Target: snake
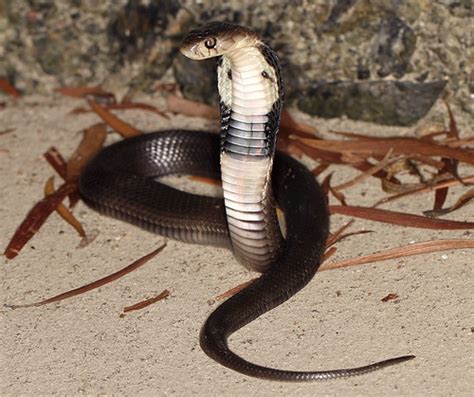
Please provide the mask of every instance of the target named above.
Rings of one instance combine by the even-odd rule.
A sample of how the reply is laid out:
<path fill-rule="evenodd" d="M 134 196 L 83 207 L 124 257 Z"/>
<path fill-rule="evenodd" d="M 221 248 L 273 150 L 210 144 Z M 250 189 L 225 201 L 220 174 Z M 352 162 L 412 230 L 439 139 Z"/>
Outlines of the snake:
<path fill-rule="evenodd" d="M 329 217 L 327 199 L 316 179 L 303 164 L 276 148 L 284 95 L 281 66 L 277 54 L 251 29 L 226 22 L 213 21 L 189 32 L 183 40 L 179 51 L 193 61 L 216 57 L 221 121 L 220 134 L 205 131 L 176 129 L 152 132 L 119 141 L 106 147 L 87 164 L 79 179 L 80 195 L 87 205 L 103 214 L 131 223 L 154 233 L 184 242 L 222 247 L 232 250 L 236 259 L 245 267 L 261 274 L 258 278 L 222 303 L 209 316 L 200 331 L 200 346 L 207 355 L 220 364 L 247 376 L 278 381 L 305 381 L 341 378 L 364 374 L 412 359 L 413 355 L 400 356 L 363 366 L 344 369 L 309 371 L 296 371 L 268 367 L 248 361 L 231 350 L 228 344 L 230 335 L 287 300 L 304 287 L 313 278 L 320 264 L 329 230 Z M 190 174 L 222 180 L 223 198 L 200 195 L 183 191 L 162 182 L 158 178 L 175 174 Z M 283 212 L 285 227 L 278 220 L 277 207 Z"/>

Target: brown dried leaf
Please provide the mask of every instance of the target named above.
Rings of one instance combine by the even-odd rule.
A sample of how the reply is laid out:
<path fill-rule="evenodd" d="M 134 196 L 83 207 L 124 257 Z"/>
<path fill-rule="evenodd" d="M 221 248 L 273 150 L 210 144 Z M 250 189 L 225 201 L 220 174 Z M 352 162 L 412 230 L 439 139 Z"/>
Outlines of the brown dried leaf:
<path fill-rule="evenodd" d="M 474 240 L 470 239 L 452 239 L 450 240 L 441 240 L 427 241 L 403 246 L 386 250 L 363 256 L 357 258 L 353 258 L 332 263 L 325 263 L 320 267 L 320 271 L 329 270 L 358 265 L 399 258 L 404 257 L 448 250 L 465 249 L 474 249 Z"/>
<path fill-rule="evenodd" d="M 459 132 L 457 126 L 457 124 L 455 120 L 448 102 L 445 101 L 445 105 L 446 105 L 449 117 L 450 123 L 450 128 L 448 133 L 450 137 L 455 138 L 457 141 L 459 138 Z"/>
<path fill-rule="evenodd" d="M 288 153 L 297 157 L 301 157 L 304 153 L 297 146 L 293 145 L 291 140 L 290 142 L 289 136 L 295 134 L 302 137 L 320 139 L 315 137 L 316 132 L 317 132 L 315 128 L 306 124 L 296 122 L 285 108 L 282 112 L 280 125 L 279 132 L 279 138 L 277 142 L 277 149 Z"/>
<path fill-rule="evenodd" d="M 389 193 L 402 193 L 410 191 L 414 191 L 413 190 L 423 186 L 427 186 L 425 184 L 417 183 L 405 183 L 395 182 L 386 178 L 382 178 L 381 180 L 382 188 L 383 191 Z"/>
<path fill-rule="evenodd" d="M 58 150 L 54 147 L 50 147 L 43 155 L 48 162 L 63 180 L 67 180 L 67 163 Z"/>
<path fill-rule="evenodd" d="M 321 185 L 321 187 L 327 197 L 329 193 L 329 192 L 340 202 L 344 205 L 347 205 L 344 195 L 340 192 L 335 190 L 331 187 L 331 183 L 330 183 L 333 173 L 329 173 L 324 179 Z"/>
<path fill-rule="evenodd" d="M 387 138 L 385 137 L 380 137 L 364 134 L 347 131 L 342 131 L 330 130 L 329 132 L 336 135 L 350 138 L 359 139 L 371 139 L 382 140 Z"/>
<path fill-rule="evenodd" d="M 0 136 L 5 135 L 6 135 L 15 131 L 16 131 L 16 128 L 7 128 L 9 129 L 1 130 L 0 132 Z"/>
<path fill-rule="evenodd" d="M 337 248 L 333 246 L 333 247 L 328 248 L 324 253 L 322 258 L 322 262 L 324 262 L 334 255 L 336 253 L 337 249 Z"/>
<path fill-rule="evenodd" d="M 456 148 L 463 146 L 465 146 L 474 145 L 474 138 L 467 138 L 463 139 L 459 139 L 454 141 L 447 141 L 445 142 L 447 146 L 451 147 Z"/>
<path fill-rule="evenodd" d="M 438 175 L 443 175 L 446 171 L 455 177 L 459 178 L 458 171 L 458 163 L 455 159 L 449 158 L 442 158 L 443 166 L 438 172 Z M 449 104 L 445 100 L 445 104 L 447 108 L 450 121 L 450 128 L 448 132 L 448 137 L 455 141 L 459 140 L 459 133 L 456 122 L 450 108 Z M 435 211 L 442 209 L 448 194 L 448 187 L 444 187 L 435 191 L 435 199 L 433 209 Z"/>
<path fill-rule="evenodd" d="M 418 155 L 414 155 L 410 156 L 410 158 L 415 161 L 431 166 L 439 170 L 443 168 L 445 166 L 444 165 L 443 161 L 439 161 L 434 159 L 430 157 Z"/>
<path fill-rule="evenodd" d="M 429 192 L 438 189 L 448 186 L 453 186 L 461 184 L 470 184 L 474 183 L 474 174 L 463 178 L 462 180 L 454 179 L 450 179 L 445 181 L 441 181 L 435 185 L 429 186 L 421 186 L 409 191 L 402 192 L 382 199 L 378 201 L 374 204 L 374 208 L 382 204 L 411 195 Z"/>
<path fill-rule="evenodd" d="M 4 252 L 4 254 L 8 259 L 12 259 L 19 254 L 20 251 L 27 242 L 32 238 L 49 216 L 64 199 L 68 195 L 77 189 L 77 187 L 75 183 L 66 182 L 54 193 L 36 203 L 19 226 Z"/>
<path fill-rule="evenodd" d="M 443 206 L 446 200 L 448 193 L 448 189 L 447 187 L 435 190 L 435 198 L 433 206 L 433 212 L 440 210 Z M 425 212 L 429 212 L 430 211 L 426 211 L 424 212 L 425 216 L 430 216 Z"/>
<path fill-rule="evenodd" d="M 102 123 L 98 123 L 88 128 L 84 131 L 84 135 L 78 147 L 74 152 L 67 163 L 67 180 L 77 180 L 83 168 L 103 147 L 107 134 L 106 126 Z"/>
<path fill-rule="evenodd" d="M 289 139 L 292 139 L 289 145 L 291 147 L 296 147 L 305 154 L 313 159 L 317 161 L 321 161 L 330 164 L 344 164 L 357 165 L 365 162 L 365 158 L 360 156 L 344 157 L 339 153 L 323 150 L 316 148 L 310 146 L 298 140 L 292 138 L 291 134 Z M 367 162 L 370 168 L 372 165 Z"/>
<path fill-rule="evenodd" d="M 427 218 L 422 216 L 397 212 L 375 208 L 339 205 L 330 205 L 329 208 L 331 214 L 340 214 L 350 216 L 357 217 L 374 221 L 404 226 L 421 228 L 447 230 L 453 230 L 474 229 L 474 222 L 464 222 L 448 220 Z"/>
<path fill-rule="evenodd" d="M 391 149 L 380 162 L 374 165 L 374 166 L 363 172 L 358 176 L 347 182 L 338 185 L 332 188 L 337 191 L 348 188 L 353 186 L 372 176 L 379 171 L 384 169 L 388 165 L 398 160 L 399 158 L 389 159 L 392 153 Z"/>
<path fill-rule="evenodd" d="M 355 164 L 348 164 L 353 168 L 363 172 L 367 172 L 368 170 L 372 169 L 373 165 L 368 161 L 364 160 L 359 163 Z M 384 170 L 379 170 L 372 174 L 372 176 L 380 179 L 383 180 L 388 178 L 388 173 Z M 391 183 L 396 183 L 400 184 L 400 182 L 394 177 L 390 178 Z"/>
<path fill-rule="evenodd" d="M 333 233 L 331 233 L 326 241 L 325 247 L 328 248 L 336 243 L 339 239 L 339 238 L 344 232 L 346 230 L 354 223 L 354 219 L 347 222 L 347 223 L 343 225 Z"/>
<path fill-rule="evenodd" d="M 383 191 L 391 193 L 399 193 L 409 191 L 428 184 L 435 184 L 435 180 L 426 181 L 420 171 L 416 163 L 411 158 L 403 157 L 387 166 L 386 175 L 381 181 Z M 404 173 L 417 176 L 422 183 L 400 183 L 398 179 L 394 176 Z"/>
<path fill-rule="evenodd" d="M 458 168 L 458 161 L 450 158 L 442 158 L 443 167 L 437 171 L 439 177 L 444 177 L 449 174 L 459 179 Z M 439 189 L 435 191 L 435 198 L 434 203 L 433 210 L 440 210 L 443 206 L 447 197 L 448 193 L 448 187 L 444 187 L 446 188 Z"/>
<path fill-rule="evenodd" d="M 359 235 L 371 233 L 373 233 L 373 231 L 371 230 L 358 230 L 360 231 L 348 232 L 350 233 L 341 234 L 334 243 L 340 242 L 341 241 L 349 237 Z"/>
<path fill-rule="evenodd" d="M 130 306 L 125 307 L 123 310 L 124 313 L 128 312 L 142 309 L 152 304 L 169 297 L 170 293 L 168 290 L 163 290 L 160 294 L 156 296 L 137 303 Z"/>
<path fill-rule="evenodd" d="M 78 200 L 77 179 L 83 167 L 102 147 L 105 140 L 106 132 L 105 125 L 101 123 L 91 127 L 85 131 L 85 135 L 78 148 L 68 162 L 66 172 L 64 169 L 64 160 L 57 150 L 53 148 L 49 149 L 44 155 L 57 171 L 67 181 L 58 190 L 40 201 L 34 206 L 17 230 L 11 240 L 4 253 L 5 256 L 10 259 L 14 258 L 39 229 L 49 216 L 59 205 L 67 194 L 70 199 L 72 207 Z M 80 234 L 81 236 L 85 236 L 84 230 L 71 214 L 65 208 L 59 210 L 61 216 L 67 218 Z"/>
<path fill-rule="evenodd" d="M 147 111 L 152 112 L 164 118 L 169 119 L 170 119 L 170 117 L 162 111 L 155 107 L 155 106 L 144 103 L 138 102 L 127 102 L 123 103 L 115 104 L 108 105 L 108 108 L 112 110 L 126 110 L 135 109 Z"/>
<path fill-rule="evenodd" d="M 383 302 L 388 302 L 388 301 L 397 299 L 400 297 L 396 294 L 394 293 L 389 293 L 389 294 L 385 296 L 385 297 L 380 300 Z"/>
<path fill-rule="evenodd" d="M 62 178 L 63 180 L 67 181 L 67 163 L 63 157 L 60 153 L 55 147 L 51 147 L 48 151 L 43 154 L 43 155 L 48 162 Z M 79 201 L 79 194 L 77 190 L 69 194 L 70 209 Z M 72 179 L 71 182 L 75 182 Z"/>
<path fill-rule="evenodd" d="M 189 179 L 190 180 L 207 184 L 211 185 L 220 186 L 222 185 L 222 182 L 219 180 L 212 178 L 200 176 L 196 176 L 192 175 L 188 177 Z"/>
<path fill-rule="evenodd" d="M 8 81 L 4 79 L 0 79 L 0 90 L 1 90 L 7 94 L 15 98 L 20 98 L 21 96 L 21 94 L 17 91 L 15 87 L 8 82 Z"/>
<path fill-rule="evenodd" d="M 21 308 L 34 307 L 40 306 L 51 303 L 56 302 L 76 296 L 100 287 L 106 284 L 116 280 L 137 269 L 146 263 L 164 249 L 166 245 L 166 242 L 154 251 L 140 258 L 124 268 L 110 275 L 83 286 L 52 297 L 41 301 L 29 304 L 11 305 L 5 305 L 13 309 Z"/>
<path fill-rule="evenodd" d="M 360 156 L 384 156 L 391 148 L 394 155 L 405 155 L 418 154 L 430 156 L 438 156 L 452 158 L 470 164 L 474 165 L 474 152 L 466 149 L 457 149 L 435 143 L 427 142 L 414 138 L 403 137 L 399 138 L 371 139 L 365 139 L 338 141 L 332 140 L 322 140 L 302 138 L 295 135 L 290 138 L 298 141 L 312 148 L 341 154 L 350 153 Z"/>
<path fill-rule="evenodd" d="M 94 87 L 62 87 L 55 90 L 63 95 L 76 98 L 97 97 L 113 97 L 113 94 L 102 89 L 101 87 L 96 86 Z"/>
<path fill-rule="evenodd" d="M 135 102 L 123 102 L 121 103 L 114 103 L 103 105 L 101 105 L 104 109 L 109 110 L 132 110 L 134 109 L 147 111 L 152 112 L 169 120 L 169 116 L 164 113 L 154 106 L 145 103 Z M 70 112 L 74 114 L 79 114 L 91 112 L 92 110 L 87 108 L 81 107 L 77 107 Z"/>
<path fill-rule="evenodd" d="M 308 124 L 302 123 L 295 121 L 287 109 L 283 109 L 281 114 L 280 133 L 283 129 L 284 133 L 288 132 L 286 135 L 288 136 L 292 134 L 298 135 L 302 137 L 311 138 L 315 138 L 315 135 L 317 132 L 316 128 Z"/>
<path fill-rule="evenodd" d="M 56 208 L 56 212 L 69 224 L 76 230 L 81 238 L 86 239 L 86 234 L 81 224 L 67 208 L 61 203 L 59 203 Z M 54 177 L 50 177 L 46 183 L 44 188 L 44 192 L 46 197 L 53 195 L 55 193 L 54 184 Z"/>
<path fill-rule="evenodd" d="M 139 135 L 143 133 L 141 130 L 137 129 L 119 118 L 100 105 L 93 101 L 88 101 L 89 104 L 94 111 L 101 117 L 104 122 L 117 132 L 124 137 L 130 137 Z"/>
<path fill-rule="evenodd" d="M 321 163 L 316 167 L 311 170 L 311 174 L 315 176 L 316 177 L 318 176 L 326 170 L 329 166 L 329 164 L 325 163 Z"/>
<path fill-rule="evenodd" d="M 298 147 L 288 140 L 283 139 L 278 139 L 276 149 L 285 152 L 290 155 L 296 158 L 302 158 L 305 153 Z"/>
<path fill-rule="evenodd" d="M 334 189 L 329 182 L 328 186 L 331 193 L 342 205 L 346 206 L 347 204 L 344 194 L 338 190 Z"/>
<path fill-rule="evenodd" d="M 219 295 L 214 298 L 215 301 L 219 301 L 232 296 L 239 292 L 248 286 L 256 280 L 258 278 L 253 279 L 240 284 L 233 288 Z"/>
<path fill-rule="evenodd" d="M 330 190 L 330 183 L 333 173 L 330 173 L 324 178 L 321 184 L 321 188 L 326 196 L 328 201 L 328 197 Z"/>
<path fill-rule="evenodd" d="M 193 101 L 180 97 L 176 95 L 171 94 L 167 96 L 167 111 L 181 114 L 186 116 L 195 117 L 199 117 L 218 120 L 220 118 L 220 114 L 219 110 L 215 107 L 210 106 L 199 102 Z"/>
<path fill-rule="evenodd" d="M 450 207 L 446 208 L 442 208 L 435 210 L 428 211 L 424 211 L 423 214 L 430 217 L 435 217 L 449 213 L 461 208 L 465 205 L 474 200 L 474 189 L 471 189 L 465 193 L 457 200 L 455 204 Z"/>

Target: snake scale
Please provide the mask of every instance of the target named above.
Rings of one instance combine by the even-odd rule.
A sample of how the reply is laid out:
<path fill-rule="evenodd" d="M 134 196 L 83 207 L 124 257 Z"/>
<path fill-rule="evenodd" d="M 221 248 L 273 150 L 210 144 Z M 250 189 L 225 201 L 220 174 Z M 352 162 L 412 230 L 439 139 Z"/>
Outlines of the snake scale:
<path fill-rule="evenodd" d="M 185 242 L 212 245 L 231 249 L 238 261 L 248 268 L 262 273 L 260 277 L 221 305 L 210 315 L 201 329 L 200 344 L 206 354 L 224 366 L 253 377 L 283 381 L 305 381 L 347 377 L 366 373 L 408 360 L 415 356 L 402 356 L 356 368 L 318 371 L 291 371 L 265 367 L 247 361 L 230 350 L 227 341 L 230 335 L 265 313 L 286 301 L 310 281 L 318 270 L 329 228 L 329 217 L 325 196 L 312 175 L 301 163 L 275 149 L 283 98 L 283 87 L 278 57 L 251 29 L 223 22 L 211 22 L 189 33 L 183 41 L 181 52 L 188 57 L 197 60 L 214 57 L 218 59 L 218 87 L 221 100 L 221 136 L 207 132 L 179 130 L 160 131 L 124 140 L 109 146 L 102 151 L 87 165 L 80 178 L 80 193 L 86 203 L 100 212 L 131 223 L 155 233 Z M 196 195 L 183 192 L 159 182 L 155 178 L 177 173 L 198 175 L 222 179 L 224 199 Z M 284 212 L 287 236 L 282 236 L 276 213 L 277 205 Z"/>

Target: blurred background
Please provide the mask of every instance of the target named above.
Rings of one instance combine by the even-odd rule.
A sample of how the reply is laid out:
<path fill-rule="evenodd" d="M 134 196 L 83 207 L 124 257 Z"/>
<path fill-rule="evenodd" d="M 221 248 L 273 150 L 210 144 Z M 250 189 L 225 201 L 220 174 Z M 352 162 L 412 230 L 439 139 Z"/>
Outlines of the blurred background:
<path fill-rule="evenodd" d="M 412 125 L 427 112 L 438 98 L 446 98 L 457 112 L 474 121 L 474 12 L 471 0 L 274 0 L 265 1 L 233 0 L 224 1 L 204 0 L 102 0 L 0 0 L 0 75 L 24 95 L 50 93 L 62 86 L 101 86 L 121 98 L 139 93 L 154 93 L 158 81 L 178 82 L 185 97 L 210 103 L 218 103 L 213 61 L 201 63 L 188 61 L 178 53 L 180 41 L 189 30 L 209 20 L 224 20 L 248 26 L 256 30 L 276 49 L 283 63 L 287 102 L 306 113 L 328 118 L 346 116 L 352 119 L 391 125 Z"/>

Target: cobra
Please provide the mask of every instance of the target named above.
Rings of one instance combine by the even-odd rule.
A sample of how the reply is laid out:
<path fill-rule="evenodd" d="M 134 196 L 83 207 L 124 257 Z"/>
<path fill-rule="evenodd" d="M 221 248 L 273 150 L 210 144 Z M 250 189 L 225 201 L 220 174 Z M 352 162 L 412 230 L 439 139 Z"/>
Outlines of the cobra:
<path fill-rule="evenodd" d="M 415 356 L 402 356 L 355 368 L 317 371 L 294 371 L 270 368 L 249 362 L 231 351 L 227 341 L 230 335 L 291 297 L 311 280 L 317 271 L 328 234 L 329 220 L 326 198 L 312 175 L 301 163 L 275 149 L 283 98 L 282 78 L 277 55 L 252 30 L 224 22 L 212 22 L 188 33 L 180 49 L 185 56 L 197 60 L 218 57 L 218 87 L 221 99 L 221 136 L 207 132 L 176 130 L 160 131 L 124 140 L 106 148 L 88 164 L 80 178 L 80 193 L 86 204 L 103 213 L 124 220 L 148 230 L 180 241 L 230 248 L 243 266 L 261 273 L 260 277 L 219 306 L 207 319 L 200 332 L 200 344 L 205 353 L 219 363 L 243 374 L 260 378 L 284 381 L 322 380 L 359 375 L 408 360 Z M 224 199 L 190 194 L 161 183 L 156 178 L 175 173 L 193 174 L 222 179 Z M 285 216 L 286 234 L 283 238 L 276 214 L 276 206 L 280 207 Z"/>

